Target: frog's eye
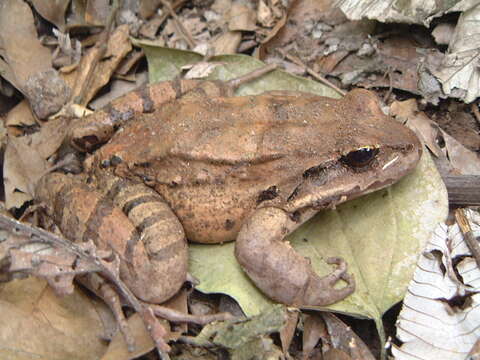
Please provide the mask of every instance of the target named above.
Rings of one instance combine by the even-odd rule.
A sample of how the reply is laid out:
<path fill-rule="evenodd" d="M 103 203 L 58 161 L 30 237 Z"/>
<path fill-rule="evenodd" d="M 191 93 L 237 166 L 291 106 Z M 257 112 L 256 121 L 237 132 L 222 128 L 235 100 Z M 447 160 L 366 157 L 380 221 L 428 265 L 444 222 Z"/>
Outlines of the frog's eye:
<path fill-rule="evenodd" d="M 352 151 L 347 154 L 342 156 L 341 160 L 347 165 L 354 168 L 359 168 L 364 167 L 370 164 L 375 158 L 379 151 L 379 149 L 375 147 L 367 146 L 369 147 L 363 147 L 356 150 Z"/>

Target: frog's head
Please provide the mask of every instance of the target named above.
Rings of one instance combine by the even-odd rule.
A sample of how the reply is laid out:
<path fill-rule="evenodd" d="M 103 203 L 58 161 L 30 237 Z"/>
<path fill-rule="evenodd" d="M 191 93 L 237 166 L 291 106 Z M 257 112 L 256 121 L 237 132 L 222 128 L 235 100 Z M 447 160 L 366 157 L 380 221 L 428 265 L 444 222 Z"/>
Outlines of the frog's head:
<path fill-rule="evenodd" d="M 309 207 L 320 209 L 334 206 L 347 200 L 378 190 L 394 183 L 414 169 L 420 158 L 422 151 L 422 146 L 413 131 L 383 113 L 379 105 L 377 97 L 369 91 L 359 89 L 349 93 L 334 106 L 337 118 L 344 121 L 332 121 L 326 125 L 332 138 L 324 141 L 334 144 L 334 150 L 323 155 L 319 163 L 304 170 L 302 180 L 287 200 L 286 209 L 290 212 Z M 318 149 L 323 146 L 318 143 Z"/>

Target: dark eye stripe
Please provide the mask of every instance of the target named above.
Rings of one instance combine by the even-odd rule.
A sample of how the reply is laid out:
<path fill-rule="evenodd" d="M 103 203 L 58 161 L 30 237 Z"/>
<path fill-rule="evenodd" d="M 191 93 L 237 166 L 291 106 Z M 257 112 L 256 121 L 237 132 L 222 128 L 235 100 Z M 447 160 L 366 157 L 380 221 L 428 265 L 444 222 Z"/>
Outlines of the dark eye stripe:
<path fill-rule="evenodd" d="M 359 168 L 364 167 L 370 164 L 374 160 L 378 153 L 380 149 L 373 147 L 365 147 L 352 151 L 345 155 L 341 156 L 341 161 L 347 165 L 353 168 Z"/>

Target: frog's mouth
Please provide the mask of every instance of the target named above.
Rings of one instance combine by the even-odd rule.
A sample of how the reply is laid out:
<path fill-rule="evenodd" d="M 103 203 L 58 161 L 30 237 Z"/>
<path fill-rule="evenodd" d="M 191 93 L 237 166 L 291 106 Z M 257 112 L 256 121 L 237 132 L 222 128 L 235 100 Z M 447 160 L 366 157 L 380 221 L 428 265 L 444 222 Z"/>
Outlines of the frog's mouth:
<path fill-rule="evenodd" d="M 326 164 L 306 170 L 303 175 L 303 179 L 287 199 L 285 210 L 291 212 L 306 208 L 312 208 L 316 210 L 332 208 L 341 203 L 386 187 L 396 182 L 415 168 L 421 156 L 421 147 L 407 146 L 377 148 L 367 147 L 360 149 L 360 153 L 350 153 Z"/>

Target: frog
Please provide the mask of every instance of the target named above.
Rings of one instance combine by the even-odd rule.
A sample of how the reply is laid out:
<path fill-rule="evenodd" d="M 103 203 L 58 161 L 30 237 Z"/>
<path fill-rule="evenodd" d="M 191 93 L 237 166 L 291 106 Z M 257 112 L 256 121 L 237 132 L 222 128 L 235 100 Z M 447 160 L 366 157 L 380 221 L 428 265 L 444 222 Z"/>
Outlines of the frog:
<path fill-rule="evenodd" d="M 126 95 L 71 129 L 72 145 L 91 151 L 84 162 L 85 174 L 77 175 L 54 172 L 43 177 L 37 187 L 37 197 L 46 207 L 65 235 L 75 241 L 94 240 L 99 248 L 112 250 L 121 257 L 120 276 L 139 298 L 147 302 L 161 303 L 172 297 L 184 284 L 188 270 L 188 241 L 207 244 L 235 241 L 235 256 L 242 269 L 258 288 L 272 300 L 292 306 L 326 306 L 344 299 L 355 291 L 355 280 L 342 257 L 330 258 L 326 262 L 337 266 L 328 274 L 320 277 L 314 270 L 309 259 L 297 253 L 284 238 L 321 210 L 334 208 L 342 203 L 393 184 L 414 169 L 422 153 L 422 146 L 413 131 L 383 113 L 378 97 L 368 90 L 356 89 L 337 99 L 296 91 L 271 91 L 256 95 L 234 96 L 230 86 L 224 82 L 187 80 L 158 83 Z"/>

